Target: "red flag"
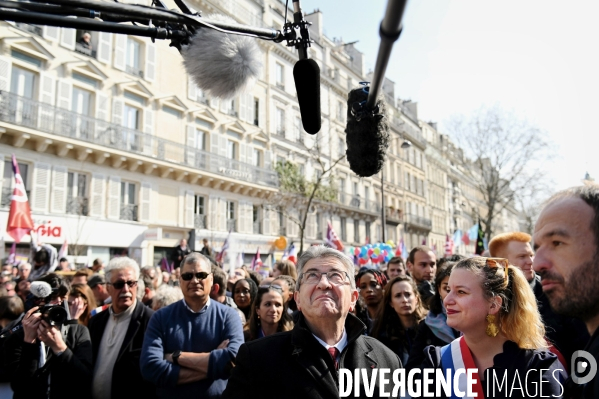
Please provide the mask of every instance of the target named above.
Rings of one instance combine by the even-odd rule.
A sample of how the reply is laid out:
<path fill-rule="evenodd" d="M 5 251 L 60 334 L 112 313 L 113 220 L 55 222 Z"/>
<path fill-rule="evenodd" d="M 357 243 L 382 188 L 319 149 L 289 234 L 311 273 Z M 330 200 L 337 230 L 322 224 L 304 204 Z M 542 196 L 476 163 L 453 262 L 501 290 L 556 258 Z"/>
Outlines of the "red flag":
<path fill-rule="evenodd" d="M 449 256 L 453 254 L 454 245 L 453 240 L 450 239 L 448 234 L 446 236 L 445 252 L 444 254 L 445 256 Z"/>
<path fill-rule="evenodd" d="M 251 266 L 252 270 L 257 271 L 263 266 L 263 264 L 261 260 L 259 247 L 258 246 L 256 254 L 252 261 Z"/>
<path fill-rule="evenodd" d="M 469 235 L 468 232 L 465 232 L 462 238 L 462 242 L 466 245 L 469 245 L 470 241 Z"/>
<path fill-rule="evenodd" d="M 344 247 L 341 241 L 338 237 L 334 231 L 330 222 L 329 220 L 328 224 L 326 236 L 326 243 L 332 247 L 340 251 L 342 251 Z"/>
<path fill-rule="evenodd" d="M 14 239 L 16 243 L 19 243 L 24 235 L 29 234 L 34 227 L 31 215 L 30 204 L 29 206 L 27 195 L 14 153 L 12 156 L 12 163 L 15 185 L 11 199 L 8 221 L 6 230 L 9 235 Z"/>

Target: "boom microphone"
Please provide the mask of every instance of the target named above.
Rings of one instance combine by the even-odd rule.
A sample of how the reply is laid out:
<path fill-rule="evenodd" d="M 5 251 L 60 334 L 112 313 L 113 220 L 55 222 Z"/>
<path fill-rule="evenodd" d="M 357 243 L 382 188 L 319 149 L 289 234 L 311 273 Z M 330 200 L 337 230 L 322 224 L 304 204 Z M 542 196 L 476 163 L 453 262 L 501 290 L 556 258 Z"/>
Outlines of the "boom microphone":
<path fill-rule="evenodd" d="M 402 30 L 401 21 L 407 0 L 388 0 L 386 12 L 379 30 L 381 40 L 371 86 L 355 89 L 348 94 L 348 106 L 346 135 L 347 149 L 346 154 L 351 170 L 361 177 L 369 177 L 379 172 L 383 166 L 389 141 L 389 127 L 386 117 L 386 108 L 384 100 L 378 94 L 381 88 L 393 44 L 399 37 Z"/>
<path fill-rule="evenodd" d="M 298 0 L 293 0 L 294 14 L 294 24 L 286 26 L 287 29 L 293 27 L 294 31 L 291 32 L 295 39 L 289 42 L 299 50 L 299 60 L 295 65 L 293 71 L 294 79 L 303 127 L 306 132 L 310 134 L 315 134 L 319 132 L 321 127 L 320 83 L 320 69 L 317 63 L 313 60 L 308 58 L 307 50 L 311 43 L 308 28 L 309 24 L 305 19 Z"/>
<path fill-rule="evenodd" d="M 258 77 L 262 68 L 261 52 L 253 37 L 222 33 L 213 29 L 199 28 L 190 40 L 190 44 L 182 49 L 183 62 L 186 70 L 200 89 L 204 91 L 208 96 L 225 99 L 232 98 L 252 84 Z M 209 19 L 219 22 L 236 24 L 234 20 L 227 15 L 209 15 Z"/>

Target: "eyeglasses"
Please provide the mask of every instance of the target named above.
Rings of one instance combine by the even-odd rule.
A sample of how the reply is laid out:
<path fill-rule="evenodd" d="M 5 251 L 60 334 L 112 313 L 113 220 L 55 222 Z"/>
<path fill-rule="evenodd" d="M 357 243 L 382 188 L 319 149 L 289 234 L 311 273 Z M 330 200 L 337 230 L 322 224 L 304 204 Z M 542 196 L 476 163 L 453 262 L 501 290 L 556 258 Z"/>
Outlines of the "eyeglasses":
<path fill-rule="evenodd" d="M 321 272 L 311 271 L 302 274 L 303 283 L 308 284 L 318 284 L 320 281 L 323 275 L 325 275 L 329 283 L 336 285 L 341 285 L 345 283 L 349 280 L 349 276 L 347 272 L 337 271 Z"/>
<path fill-rule="evenodd" d="M 136 286 L 138 282 L 136 281 L 118 281 L 114 283 L 105 283 L 108 285 L 112 285 L 115 289 L 119 290 L 123 288 L 125 285 L 125 284 L 132 288 Z"/>
<path fill-rule="evenodd" d="M 509 260 L 504 258 L 486 258 L 486 265 L 490 268 L 499 268 L 500 266 L 504 268 L 505 278 L 506 281 L 508 278 L 508 276 Z"/>
<path fill-rule="evenodd" d="M 188 272 L 186 273 L 182 273 L 181 276 L 182 280 L 186 281 L 190 281 L 192 280 L 194 276 L 199 280 L 203 280 L 207 278 L 210 273 L 203 272 L 191 273 L 193 272 Z"/>

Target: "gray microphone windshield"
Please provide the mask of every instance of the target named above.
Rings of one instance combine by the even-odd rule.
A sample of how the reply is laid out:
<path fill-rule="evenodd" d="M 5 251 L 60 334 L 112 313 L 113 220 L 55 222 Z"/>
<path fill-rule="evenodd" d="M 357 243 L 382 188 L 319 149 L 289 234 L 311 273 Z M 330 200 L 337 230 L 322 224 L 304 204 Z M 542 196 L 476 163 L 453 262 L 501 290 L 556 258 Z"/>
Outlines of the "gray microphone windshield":
<path fill-rule="evenodd" d="M 210 97 L 226 99 L 234 97 L 255 81 L 259 77 L 262 67 L 262 53 L 257 44 L 255 38 L 239 35 L 225 33 L 209 28 L 204 27 L 199 29 L 190 40 L 190 44 L 182 49 L 183 62 L 186 70 L 198 87 Z M 215 14 L 207 17 L 208 20 L 236 24 L 235 20 L 227 16 Z"/>
<path fill-rule="evenodd" d="M 33 281 L 30 287 L 30 291 L 35 297 L 40 298 L 45 298 L 51 295 L 52 293 L 52 287 L 47 282 L 41 281 Z"/>

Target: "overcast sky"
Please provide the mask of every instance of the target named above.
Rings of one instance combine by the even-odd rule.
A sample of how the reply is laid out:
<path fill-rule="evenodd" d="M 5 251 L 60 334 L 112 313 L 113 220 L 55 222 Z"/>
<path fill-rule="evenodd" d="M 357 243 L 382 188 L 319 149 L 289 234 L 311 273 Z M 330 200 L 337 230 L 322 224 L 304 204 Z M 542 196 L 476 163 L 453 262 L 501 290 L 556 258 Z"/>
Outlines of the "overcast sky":
<path fill-rule="evenodd" d="M 557 158 L 546 165 L 558 189 L 580 184 L 586 170 L 599 181 L 599 124 L 596 117 L 599 113 L 599 23 L 595 20 L 599 14 L 599 1 L 571 1 L 453 0 L 410 0 L 404 18 L 404 32 L 395 46 L 386 76 L 395 82 L 397 96 L 419 102 L 419 118 L 438 122 L 442 132 L 444 123 L 454 114 L 469 114 L 484 104 L 498 104 L 525 117 L 547 132 L 557 152 Z M 359 40 L 355 47 L 366 54 L 366 69 L 374 68 L 379 43 L 378 28 L 386 6 L 386 0 L 301 0 L 302 7 L 306 13 L 318 8 L 323 12 L 325 34 L 330 38 L 341 37 L 346 42 Z"/>

